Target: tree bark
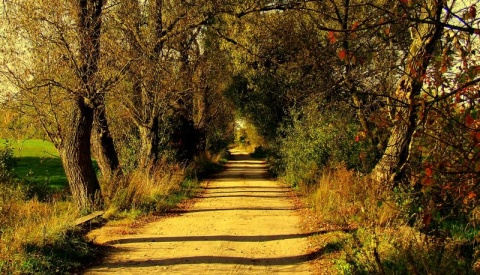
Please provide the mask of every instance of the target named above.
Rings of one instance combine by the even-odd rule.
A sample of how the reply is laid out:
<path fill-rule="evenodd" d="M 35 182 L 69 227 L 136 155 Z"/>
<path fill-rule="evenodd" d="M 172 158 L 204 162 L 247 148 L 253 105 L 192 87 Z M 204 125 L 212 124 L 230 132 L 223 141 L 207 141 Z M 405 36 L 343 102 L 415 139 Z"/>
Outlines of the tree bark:
<path fill-rule="evenodd" d="M 67 126 L 65 125 L 62 141 L 59 150 L 62 162 L 69 184 L 73 197 L 79 208 L 83 210 L 92 210 L 101 206 L 102 200 L 99 183 L 95 173 L 91 158 L 90 141 L 94 112 L 94 110 L 86 105 L 83 98 L 77 99 Z"/>
<path fill-rule="evenodd" d="M 207 133 L 206 129 L 209 110 L 208 94 L 210 89 L 207 85 L 201 85 L 198 92 L 194 94 L 193 114 L 194 118 L 193 121 L 197 136 L 196 143 L 197 154 L 202 155 L 200 154 L 205 154 L 206 150 L 207 142 L 206 144 Z"/>
<path fill-rule="evenodd" d="M 104 179 L 110 179 L 113 175 L 122 173 L 118 166 L 120 166 L 117 151 L 114 144 L 114 141 L 110 133 L 104 104 L 100 104 L 102 105 L 97 106 L 94 113 L 93 139 L 92 146 L 94 150 L 94 156 L 96 160 L 101 172 Z"/>
<path fill-rule="evenodd" d="M 144 169 L 147 169 L 156 163 L 158 159 L 159 152 L 159 148 L 158 121 L 157 117 L 148 125 L 139 125 L 138 128 L 140 135 L 140 140 L 141 146 L 140 144 L 139 159 L 139 166 Z"/>
<path fill-rule="evenodd" d="M 425 74 L 436 45 L 440 40 L 443 28 L 440 24 L 428 23 L 419 23 L 418 28 L 414 30 L 411 30 L 413 39 L 410 47 L 404 75 L 400 80 L 393 95 L 397 104 L 394 108 L 394 124 L 384 153 L 372 172 L 372 176 L 376 181 L 387 184 L 393 188 L 404 176 L 405 169 L 410 157 L 410 149 L 413 141 L 413 137 L 418 123 L 418 105 L 416 101 L 420 94 L 423 84 L 423 77 Z M 432 1 L 428 3 L 429 11 L 435 16 L 434 21 L 440 22 L 444 1 Z M 428 11 L 421 11 L 426 19 L 428 15 Z"/>

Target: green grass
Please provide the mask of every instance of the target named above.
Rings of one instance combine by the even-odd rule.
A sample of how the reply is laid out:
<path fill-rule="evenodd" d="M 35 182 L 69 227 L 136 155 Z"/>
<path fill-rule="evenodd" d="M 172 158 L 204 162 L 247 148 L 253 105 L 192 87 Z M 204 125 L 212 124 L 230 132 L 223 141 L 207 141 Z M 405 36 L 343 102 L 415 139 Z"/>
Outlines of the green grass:
<path fill-rule="evenodd" d="M 59 189 L 66 187 L 68 184 L 62 164 L 57 151 L 51 142 L 42 140 L 23 140 L 13 141 L 9 140 L 8 142 L 13 150 L 15 159 L 17 164 L 13 173 L 20 179 L 26 179 L 35 183 L 46 184 L 52 188 Z M 6 145 L 6 140 L 0 139 L 0 148 L 4 148 Z"/>

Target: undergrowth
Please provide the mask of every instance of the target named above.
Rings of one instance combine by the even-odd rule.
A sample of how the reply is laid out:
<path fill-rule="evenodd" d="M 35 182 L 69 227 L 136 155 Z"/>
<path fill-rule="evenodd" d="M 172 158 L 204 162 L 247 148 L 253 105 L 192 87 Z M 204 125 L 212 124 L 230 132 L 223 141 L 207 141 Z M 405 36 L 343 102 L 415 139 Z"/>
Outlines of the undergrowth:
<path fill-rule="evenodd" d="M 118 213 L 128 210 L 139 210 L 146 213 L 158 213 L 166 211 L 169 207 L 173 205 L 171 196 L 182 192 L 182 185 L 185 180 L 185 169 L 178 165 L 174 165 L 164 162 L 160 165 L 157 165 L 147 170 L 135 170 L 128 174 L 106 181 L 102 182 L 102 190 L 107 208 L 107 218 Z"/>
<path fill-rule="evenodd" d="M 330 257 L 334 263 L 338 273 L 345 274 L 443 274 L 447 272 L 451 274 L 475 274 L 478 270 L 478 264 L 479 250 L 475 238 L 480 237 L 472 222 L 463 225 L 457 224 L 457 231 L 447 238 L 439 238 L 425 235 L 413 226 L 409 225 L 409 218 L 403 206 L 398 204 L 395 199 L 397 195 L 385 190 L 380 186 L 376 186 L 366 177 L 362 177 L 342 165 L 331 168 L 325 169 L 316 183 L 309 185 L 303 185 L 301 188 L 314 212 L 322 224 L 327 224 L 333 229 L 316 237 L 321 246 L 329 247 L 333 243 L 337 248 L 324 253 L 322 257 Z"/>
<path fill-rule="evenodd" d="M 201 180 L 209 175 L 219 172 L 223 170 L 223 165 L 228 161 L 229 153 L 225 150 L 214 156 L 208 154 L 197 156 L 190 164 L 186 166 L 176 163 L 172 163 L 165 159 L 160 161 L 153 167 L 151 167 L 146 170 L 137 169 L 126 175 L 106 181 L 102 182 L 102 192 L 104 196 L 107 207 L 106 214 L 103 216 L 108 219 L 121 219 L 126 217 L 133 220 L 140 216 L 161 214 L 167 212 L 178 205 L 182 201 L 196 194 L 199 189 L 199 184 Z"/>
<path fill-rule="evenodd" d="M 81 232 L 75 230 L 72 224 L 73 219 L 80 215 L 74 203 L 70 201 L 58 201 L 42 202 L 35 198 L 29 200 L 23 186 L 10 181 L 3 181 L 0 185 L 0 233 L 1 237 L 0 248 L 0 274 L 54 274 L 71 272 L 90 260 L 96 255 L 97 251 L 83 236 Z"/>

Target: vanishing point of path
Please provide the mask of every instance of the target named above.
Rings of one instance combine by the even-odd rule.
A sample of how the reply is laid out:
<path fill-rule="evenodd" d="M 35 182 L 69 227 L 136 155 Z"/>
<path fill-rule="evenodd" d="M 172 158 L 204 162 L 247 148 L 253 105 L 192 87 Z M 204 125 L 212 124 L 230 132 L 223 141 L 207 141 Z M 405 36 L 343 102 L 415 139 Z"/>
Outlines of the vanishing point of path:
<path fill-rule="evenodd" d="M 307 251 L 309 234 L 302 231 L 300 217 L 289 195 L 291 191 L 277 182 L 266 179 L 265 162 L 252 159 L 238 151 L 232 151 L 234 159 L 227 164 L 227 169 L 206 184 L 205 191 L 193 206 L 180 214 L 164 218 L 141 227 L 135 234 L 98 236 L 97 242 L 113 245 L 106 258 L 101 264 L 86 271 L 85 274 L 262 274 L 311 274 L 309 261 L 311 257 Z"/>

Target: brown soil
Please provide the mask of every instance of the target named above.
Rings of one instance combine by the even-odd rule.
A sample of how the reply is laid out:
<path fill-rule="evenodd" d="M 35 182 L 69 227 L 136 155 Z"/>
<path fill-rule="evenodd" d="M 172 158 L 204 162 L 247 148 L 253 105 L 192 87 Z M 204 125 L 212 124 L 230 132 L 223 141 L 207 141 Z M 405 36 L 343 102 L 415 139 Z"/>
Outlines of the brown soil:
<path fill-rule="evenodd" d="M 102 274 L 106 273 L 125 274 L 277 274 L 285 273 L 292 274 L 312 274 L 310 260 L 316 256 L 314 252 L 310 252 L 307 238 L 315 232 L 305 232 L 301 225 L 301 218 L 296 205 L 291 198 L 291 191 L 277 182 L 266 179 L 266 168 L 264 162 L 252 159 L 239 151 L 233 151 L 234 159 L 227 164 L 227 169 L 205 184 L 205 191 L 192 206 L 176 215 L 148 223 L 138 228 L 131 234 L 127 234 L 111 227 L 106 227 L 95 230 L 89 234 L 97 243 L 112 246 L 102 264 L 86 270 L 85 274 Z"/>

